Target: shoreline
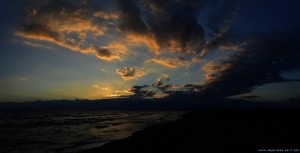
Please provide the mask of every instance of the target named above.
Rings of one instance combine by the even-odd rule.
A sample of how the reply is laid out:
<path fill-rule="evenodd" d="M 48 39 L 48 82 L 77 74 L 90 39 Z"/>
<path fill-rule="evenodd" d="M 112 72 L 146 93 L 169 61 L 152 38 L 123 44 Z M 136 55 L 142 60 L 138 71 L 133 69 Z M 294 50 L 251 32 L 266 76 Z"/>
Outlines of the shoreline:
<path fill-rule="evenodd" d="M 144 125 L 144 126 L 137 129 L 132 132 L 131 133 L 131 134 L 125 137 L 117 139 L 113 139 L 105 141 L 90 143 L 83 143 L 83 145 L 79 145 L 71 147 L 67 147 L 63 149 L 57 150 L 58 152 L 65 153 L 74 153 L 81 152 L 83 151 L 92 149 L 101 147 L 105 144 L 109 143 L 113 141 L 118 141 L 130 137 L 136 132 L 143 131 L 145 128 L 157 125 L 173 122 L 183 118 L 183 116 L 191 112 L 192 111 L 185 111 L 181 110 L 181 111 L 168 110 L 166 111 L 156 111 L 159 112 L 176 112 L 176 115 L 174 116 L 170 115 L 169 119 L 166 118 L 161 121 L 155 121 L 159 123 L 149 123 Z M 147 112 L 156 112 L 154 111 L 144 111 Z M 139 112 L 141 111 L 136 111 Z"/>
<path fill-rule="evenodd" d="M 291 138 L 300 138 L 300 112 L 296 110 L 198 110 L 193 112 L 183 115 L 181 119 L 171 122 L 150 126 L 134 133 L 129 137 L 119 140 L 114 140 L 107 143 L 102 146 L 77 152 L 78 153 L 115 153 L 122 152 L 139 153 L 141 152 L 146 153 L 150 152 L 154 153 L 165 152 L 179 153 L 226 152 L 260 152 L 264 149 L 300 149 L 300 141 L 298 142 Z"/>

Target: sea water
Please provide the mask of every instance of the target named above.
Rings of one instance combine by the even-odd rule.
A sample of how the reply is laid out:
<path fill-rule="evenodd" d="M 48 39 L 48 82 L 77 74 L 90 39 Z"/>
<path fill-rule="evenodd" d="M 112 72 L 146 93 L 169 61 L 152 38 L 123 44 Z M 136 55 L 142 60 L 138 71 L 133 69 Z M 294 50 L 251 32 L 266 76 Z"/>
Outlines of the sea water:
<path fill-rule="evenodd" d="M 169 111 L 90 111 L 11 111 L 9 112 L 0 112 L 0 152 L 7 153 L 50 153 L 54 152 L 63 153 L 70 153 L 91 148 L 98 147 L 110 141 L 125 138 L 129 136 L 134 132 L 140 130 L 145 127 L 150 125 L 177 120 L 187 112 Z"/>

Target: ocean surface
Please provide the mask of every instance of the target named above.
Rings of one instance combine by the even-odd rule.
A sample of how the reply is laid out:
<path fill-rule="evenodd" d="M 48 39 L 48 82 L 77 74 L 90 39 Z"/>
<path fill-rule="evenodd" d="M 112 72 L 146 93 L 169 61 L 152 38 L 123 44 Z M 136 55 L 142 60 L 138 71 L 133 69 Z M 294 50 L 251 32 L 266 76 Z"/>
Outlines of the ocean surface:
<path fill-rule="evenodd" d="M 187 112 L 171 111 L 108 111 L 13 111 L 9 112 L 0 112 L 0 153 L 70 153 L 91 148 L 100 146 L 110 141 L 124 138 L 129 136 L 134 132 L 142 129 L 147 126 L 177 120 Z"/>

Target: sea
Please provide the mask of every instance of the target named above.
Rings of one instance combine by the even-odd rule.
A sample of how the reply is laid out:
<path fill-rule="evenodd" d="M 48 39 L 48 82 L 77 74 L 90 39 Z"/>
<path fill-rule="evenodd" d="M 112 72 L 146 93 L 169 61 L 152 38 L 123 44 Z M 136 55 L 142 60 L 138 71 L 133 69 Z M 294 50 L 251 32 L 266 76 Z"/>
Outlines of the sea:
<path fill-rule="evenodd" d="M 90 110 L 86 111 L 8 111 L 0 112 L 0 153 L 72 153 L 100 146 L 113 140 L 122 139 L 128 137 L 133 133 L 142 129 L 148 126 L 174 121 L 181 118 L 181 117 L 188 112 L 180 111 L 95 111 Z"/>

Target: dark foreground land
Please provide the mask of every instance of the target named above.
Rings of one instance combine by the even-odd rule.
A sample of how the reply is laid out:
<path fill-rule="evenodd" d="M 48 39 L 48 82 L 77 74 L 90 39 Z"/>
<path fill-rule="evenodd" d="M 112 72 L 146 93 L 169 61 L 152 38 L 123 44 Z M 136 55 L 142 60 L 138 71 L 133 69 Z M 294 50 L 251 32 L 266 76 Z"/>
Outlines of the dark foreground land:
<path fill-rule="evenodd" d="M 300 110 L 202 110 L 194 112 L 188 114 L 181 119 L 174 122 L 153 126 L 147 128 L 141 131 L 135 133 L 130 137 L 121 140 L 113 141 L 104 145 L 101 147 L 87 150 L 80 153 L 167 153 L 221 153 L 226 152 L 230 153 L 235 152 L 243 153 L 250 152 L 299 152 L 300 146 Z"/>

